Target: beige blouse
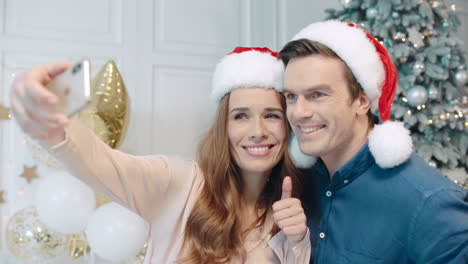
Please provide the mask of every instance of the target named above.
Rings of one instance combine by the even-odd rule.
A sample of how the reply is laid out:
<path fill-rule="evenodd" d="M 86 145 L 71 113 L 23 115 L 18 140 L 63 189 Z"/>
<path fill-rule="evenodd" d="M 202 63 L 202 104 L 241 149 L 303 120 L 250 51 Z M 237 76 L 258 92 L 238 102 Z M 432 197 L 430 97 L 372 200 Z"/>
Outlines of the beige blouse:
<path fill-rule="evenodd" d="M 149 243 L 145 263 L 161 264 L 166 263 L 174 263 L 179 254 L 186 222 L 203 185 L 204 178 L 198 164 L 194 161 L 161 155 L 147 156 L 136 156 L 124 153 L 109 147 L 77 120 L 72 120 L 66 129 L 66 139 L 49 150 L 73 175 L 89 185 L 96 191 L 131 210 L 145 219 L 150 225 Z M 291 248 L 286 237 L 281 231 L 273 237 L 267 233 L 273 224 L 271 216 L 265 226 L 251 231 L 246 238 L 247 260 L 248 264 L 277 263 L 300 264 L 309 262 L 311 251 L 308 233 L 300 243 Z M 240 263 L 240 259 L 235 259 L 230 263 Z"/>

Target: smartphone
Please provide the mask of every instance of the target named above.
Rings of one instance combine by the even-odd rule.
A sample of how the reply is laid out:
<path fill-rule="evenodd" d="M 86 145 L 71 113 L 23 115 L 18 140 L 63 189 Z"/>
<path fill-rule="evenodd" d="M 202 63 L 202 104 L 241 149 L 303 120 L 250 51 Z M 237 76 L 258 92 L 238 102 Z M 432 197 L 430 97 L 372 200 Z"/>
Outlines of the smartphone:
<path fill-rule="evenodd" d="M 59 97 L 58 109 L 57 110 L 69 116 L 75 115 L 87 105 L 90 101 L 90 88 L 91 84 L 90 75 L 90 61 L 85 59 L 75 64 L 69 69 L 56 77 L 52 82 L 47 85 L 47 88 Z"/>

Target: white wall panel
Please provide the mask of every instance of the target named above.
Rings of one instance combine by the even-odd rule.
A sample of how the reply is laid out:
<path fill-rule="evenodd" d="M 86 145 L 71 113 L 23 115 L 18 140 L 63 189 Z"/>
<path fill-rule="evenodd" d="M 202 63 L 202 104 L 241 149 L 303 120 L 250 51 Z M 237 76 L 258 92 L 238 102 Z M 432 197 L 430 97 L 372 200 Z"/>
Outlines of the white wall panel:
<path fill-rule="evenodd" d="M 154 139 L 154 149 L 157 153 L 166 154 L 176 154 L 181 155 L 186 158 L 190 158 L 194 157 L 196 147 L 200 137 L 207 128 L 211 121 L 214 112 L 214 108 L 210 107 L 209 96 L 211 88 L 211 72 L 190 68 L 180 68 L 154 67 L 154 93 L 152 94 L 153 102 L 153 123 L 152 132 Z"/>
<path fill-rule="evenodd" d="M 156 0 L 154 14 L 154 49 L 158 52 L 170 51 L 185 54 L 215 54 L 229 50 L 233 46 L 239 45 L 242 41 L 243 21 L 245 21 L 245 15 L 242 11 L 242 1 L 236 1 L 232 0 L 228 1 L 210 0 L 197 1 L 185 0 Z"/>
<path fill-rule="evenodd" d="M 122 0 L 102 0 L 98 1 L 88 0 L 77 1 L 67 0 L 44 0 L 40 1 L 20 0 L 6 0 L 5 27 L 7 36 L 30 38 L 38 38 L 57 41 L 78 41 L 91 44 L 101 43 L 114 44 L 121 44 L 122 26 L 123 21 L 122 16 Z"/>

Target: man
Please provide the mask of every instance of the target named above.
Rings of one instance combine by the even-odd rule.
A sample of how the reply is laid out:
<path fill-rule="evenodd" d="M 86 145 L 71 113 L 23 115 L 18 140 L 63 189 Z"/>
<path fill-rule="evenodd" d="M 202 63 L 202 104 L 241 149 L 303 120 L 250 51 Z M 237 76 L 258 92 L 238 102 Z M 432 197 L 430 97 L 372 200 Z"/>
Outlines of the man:
<path fill-rule="evenodd" d="M 411 151 L 412 145 L 409 133 L 401 124 L 388 121 L 397 83 L 397 71 L 384 47 L 370 35 L 358 27 L 335 21 L 313 23 L 301 31 L 282 50 L 279 55 L 286 66 L 284 94 L 287 102 L 287 116 L 299 142 L 300 150 L 307 155 L 319 158 L 305 188 L 304 207 L 309 208 L 307 214 L 312 244 L 314 248 L 313 262 L 326 264 L 337 263 L 468 263 L 468 195 L 466 190 L 448 180 Z M 375 124 L 371 109 L 373 104 L 377 103 L 382 124 Z"/>

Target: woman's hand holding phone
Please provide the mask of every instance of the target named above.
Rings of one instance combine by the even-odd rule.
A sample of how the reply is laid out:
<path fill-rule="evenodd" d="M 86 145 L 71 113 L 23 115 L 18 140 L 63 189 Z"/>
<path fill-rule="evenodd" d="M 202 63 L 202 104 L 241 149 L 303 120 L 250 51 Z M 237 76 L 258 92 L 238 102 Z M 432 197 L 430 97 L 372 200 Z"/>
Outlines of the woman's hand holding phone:
<path fill-rule="evenodd" d="M 16 76 L 13 83 L 10 96 L 12 113 L 14 118 L 24 132 L 34 139 L 50 145 L 57 144 L 65 139 L 65 127 L 69 120 L 67 114 L 59 111 L 58 107 L 61 103 L 59 96 L 45 87 L 59 75 L 67 71 L 72 66 L 68 63 L 62 62 L 38 66 L 26 72 L 21 73 Z"/>

